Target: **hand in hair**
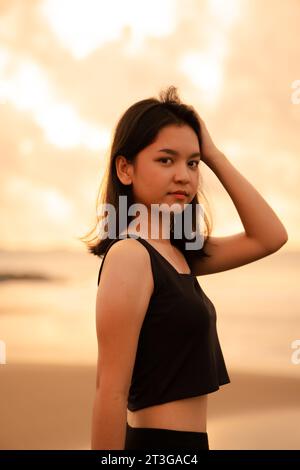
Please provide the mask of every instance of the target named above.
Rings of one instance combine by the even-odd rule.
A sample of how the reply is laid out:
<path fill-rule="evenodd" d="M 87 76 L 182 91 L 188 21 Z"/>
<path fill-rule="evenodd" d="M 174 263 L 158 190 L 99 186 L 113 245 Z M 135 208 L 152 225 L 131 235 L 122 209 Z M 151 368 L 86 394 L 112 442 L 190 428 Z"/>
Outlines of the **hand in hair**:
<path fill-rule="evenodd" d="M 217 157 L 221 154 L 223 154 L 216 146 L 213 141 L 208 131 L 205 123 L 203 119 L 199 118 L 200 119 L 201 133 L 201 159 L 206 165 L 210 166 Z"/>

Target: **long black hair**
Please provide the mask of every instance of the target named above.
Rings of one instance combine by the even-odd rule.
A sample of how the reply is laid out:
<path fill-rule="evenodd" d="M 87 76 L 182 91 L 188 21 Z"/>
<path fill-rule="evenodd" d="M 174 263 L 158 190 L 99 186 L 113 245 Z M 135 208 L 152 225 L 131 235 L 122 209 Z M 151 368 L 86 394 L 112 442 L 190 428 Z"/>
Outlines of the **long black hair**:
<path fill-rule="evenodd" d="M 101 219 L 104 215 L 99 215 L 100 204 L 110 204 L 115 208 L 116 220 L 116 233 L 119 234 L 119 196 L 127 196 L 127 208 L 136 202 L 133 200 L 132 185 L 125 185 L 118 179 L 115 162 L 117 155 L 123 155 L 129 162 L 133 163 L 138 153 L 154 142 L 160 130 L 168 125 L 189 125 L 197 135 L 201 154 L 201 130 L 199 116 L 192 106 L 182 103 L 178 96 L 176 87 L 170 85 L 166 90 L 159 93 L 159 99 L 153 97 L 136 102 L 125 111 L 119 120 L 115 128 L 108 161 L 104 176 L 100 185 L 96 202 L 96 221 L 94 227 L 83 237 L 78 238 L 86 244 L 89 252 L 100 257 L 103 256 L 112 239 L 107 236 L 102 239 L 97 230 L 101 224 Z M 186 238 L 182 229 L 182 238 L 175 238 L 171 230 L 170 235 L 170 242 L 181 250 L 187 257 L 192 256 L 209 256 L 204 250 L 207 239 L 211 233 L 212 225 L 207 199 L 201 186 L 190 203 L 192 207 L 192 231 L 200 234 L 200 228 L 196 223 L 196 205 L 201 204 L 205 209 L 202 216 L 204 227 L 201 234 L 205 241 L 201 249 L 185 251 L 184 246 L 186 242 L 192 243 L 195 237 Z M 128 225 L 135 216 L 128 216 Z M 109 216 L 105 218 L 109 225 Z"/>

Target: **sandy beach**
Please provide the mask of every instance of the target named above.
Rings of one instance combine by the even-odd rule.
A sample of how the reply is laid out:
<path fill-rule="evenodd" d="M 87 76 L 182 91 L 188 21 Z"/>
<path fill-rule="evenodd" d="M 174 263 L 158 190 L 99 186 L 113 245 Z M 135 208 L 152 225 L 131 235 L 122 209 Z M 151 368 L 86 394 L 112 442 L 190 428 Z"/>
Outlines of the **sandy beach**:
<path fill-rule="evenodd" d="M 0 339 L 6 343 L 6 364 L 0 365 L 0 449 L 89 449 L 92 412 L 96 378 L 97 345 L 95 325 L 95 305 L 96 285 L 99 263 L 96 258 L 69 253 L 11 254 L 2 253 L 0 272 L 19 275 L 21 271 L 32 274 L 37 272 L 49 277 L 50 281 L 12 280 L 0 283 Z M 208 419 L 207 429 L 211 449 L 300 449 L 299 427 L 300 417 L 300 366 L 291 362 L 291 343 L 299 337 L 299 280 L 300 253 L 283 253 L 274 258 L 270 257 L 242 268 L 197 279 L 213 301 L 218 313 L 218 332 L 231 382 L 209 396 Z"/>
<path fill-rule="evenodd" d="M 95 368 L 90 366 L 28 365 L 7 364 L 0 366 L 1 389 L 0 412 L 1 419 L 0 436 L 0 449 L 90 449 L 90 430 L 95 384 Z M 300 412 L 299 400 L 300 394 L 300 379 L 292 377 L 271 376 L 231 371 L 231 383 L 221 387 L 219 391 L 209 395 L 208 426 L 210 449 L 300 449 L 298 427 Z"/>

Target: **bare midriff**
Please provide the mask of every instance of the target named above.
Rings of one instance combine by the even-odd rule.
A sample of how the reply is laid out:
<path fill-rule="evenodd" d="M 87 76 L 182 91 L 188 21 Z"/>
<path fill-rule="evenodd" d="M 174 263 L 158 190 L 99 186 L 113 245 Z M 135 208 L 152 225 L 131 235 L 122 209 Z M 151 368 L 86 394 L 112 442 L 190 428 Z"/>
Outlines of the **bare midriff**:
<path fill-rule="evenodd" d="M 207 412 L 207 394 L 199 396 L 173 401 L 158 405 L 148 407 L 134 411 L 127 410 L 127 421 L 130 426 L 138 428 L 142 427 L 151 428 L 160 428 L 174 430 L 185 431 L 206 432 Z"/>

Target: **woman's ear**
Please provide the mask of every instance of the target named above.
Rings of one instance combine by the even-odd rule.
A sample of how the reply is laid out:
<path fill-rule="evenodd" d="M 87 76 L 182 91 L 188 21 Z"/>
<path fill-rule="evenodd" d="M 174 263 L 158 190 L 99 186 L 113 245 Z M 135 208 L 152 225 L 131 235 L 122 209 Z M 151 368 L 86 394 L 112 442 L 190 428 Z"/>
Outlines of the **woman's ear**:
<path fill-rule="evenodd" d="M 123 155 L 118 155 L 115 160 L 116 169 L 117 175 L 121 182 L 125 185 L 130 185 L 132 182 L 131 169 L 132 165 L 128 161 Z"/>

